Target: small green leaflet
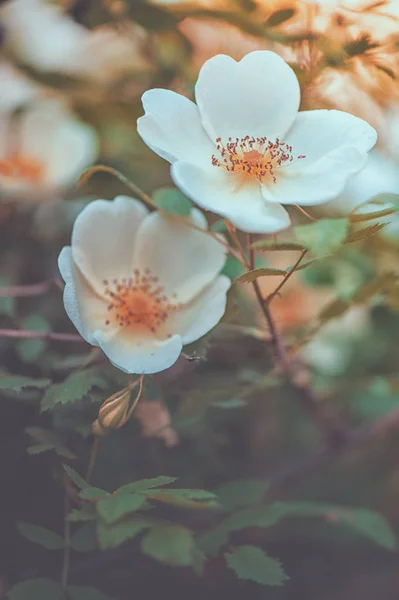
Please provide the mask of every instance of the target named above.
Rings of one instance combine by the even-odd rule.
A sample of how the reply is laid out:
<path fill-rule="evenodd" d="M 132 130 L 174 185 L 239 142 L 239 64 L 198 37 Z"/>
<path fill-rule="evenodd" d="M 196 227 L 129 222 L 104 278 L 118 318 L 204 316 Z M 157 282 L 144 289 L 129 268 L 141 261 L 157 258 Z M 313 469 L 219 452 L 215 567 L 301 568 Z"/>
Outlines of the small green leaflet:
<path fill-rule="evenodd" d="M 64 548 L 64 539 L 60 535 L 49 530 L 43 527 L 27 523 L 18 523 L 17 526 L 18 532 L 30 541 L 38 544 L 50 550 L 56 550 Z"/>
<path fill-rule="evenodd" d="M 62 600 L 63 596 L 63 588 L 59 582 L 48 579 L 32 579 L 30 580 L 24 581 L 17 584 L 11 589 L 8 596 L 9 600 Z"/>
<path fill-rule="evenodd" d="M 335 252 L 344 242 L 347 236 L 349 222 L 347 218 L 339 219 L 325 219 L 308 224 L 297 226 L 294 229 L 295 234 L 298 241 L 311 251 L 314 256 L 321 256 Z"/>
<path fill-rule="evenodd" d="M 144 491 L 161 486 L 167 485 L 176 481 L 177 477 L 159 476 L 151 479 L 144 479 L 124 485 L 117 489 L 117 493 L 130 493 Z"/>
<path fill-rule="evenodd" d="M 25 430 L 35 443 L 29 447 L 27 449 L 28 454 L 38 454 L 45 451 L 54 450 L 58 455 L 68 459 L 73 459 L 77 457 L 61 442 L 54 431 L 36 427 L 27 427 Z"/>
<path fill-rule="evenodd" d="M 223 506 L 224 509 L 231 510 L 260 503 L 262 500 L 268 488 L 268 484 L 267 481 L 245 480 L 238 480 L 223 484 L 214 490 L 214 492 Z"/>
<path fill-rule="evenodd" d="M 70 545 L 72 549 L 78 552 L 89 552 L 97 548 L 96 528 L 94 522 L 88 521 L 73 533 L 70 540 Z"/>
<path fill-rule="evenodd" d="M 276 586 L 282 585 L 288 578 L 283 569 L 279 561 L 267 555 L 261 548 L 250 545 L 236 547 L 232 553 L 228 553 L 224 554 L 228 567 L 235 571 L 238 578 L 242 579 L 251 580 L 257 583 L 265 585 Z"/>
<path fill-rule="evenodd" d="M 89 488 L 90 484 L 81 477 L 73 468 L 68 465 L 63 464 L 63 467 L 65 471 L 69 477 L 76 486 L 81 489 Z"/>
<path fill-rule="evenodd" d="M 130 513 L 140 509 L 145 504 L 145 496 L 137 494 L 118 494 L 109 495 L 105 498 L 98 501 L 96 505 L 99 516 L 108 524 L 114 523 Z"/>
<path fill-rule="evenodd" d="M 153 195 L 152 199 L 156 205 L 160 208 L 173 215 L 184 216 L 189 216 L 192 206 L 191 202 L 179 189 L 166 187 L 156 190 Z"/>
<path fill-rule="evenodd" d="M 32 388 L 43 389 L 51 384 L 51 380 L 43 378 L 44 379 L 36 379 L 22 376 L 7 374 L 0 374 L 0 390 L 8 390 L 18 392 L 26 388 Z"/>
<path fill-rule="evenodd" d="M 244 273 L 235 279 L 235 282 L 242 283 L 247 283 L 251 282 L 255 280 L 259 277 L 268 276 L 284 276 L 288 273 L 285 270 L 273 268 L 258 268 Z"/>
<path fill-rule="evenodd" d="M 127 519 L 118 522 L 112 525 L 107 525 L 100 520 L 97 521 L 97 537 L 100 548 L 103 550 L 117 547 L 127 540 L 132 539 L 142 531 L 150 526 L 150 522 L 147 520 L 140 517 L 134 517 L 136 518 L 125 520 Z"/>
<path fill-rule="evenodd" d="M 156 524 L 151 529 L 143 538 L 141 544 L 141 548 L 144 553 L 161 562 L 173 566 L 188 566 L 193 563 L 194 555 L 194 545 L 193 532 L 186 528 L 180 525 L 170 524 Z"/>
<path fill-rule="evenodd" d="M 62 383 L 53 385 L 45 393 L 41 403 L 41 412 L 49 410 L 60 404 L 63 405 L 75 402 L 81 399 L 89 393 L 91 389 L 95 387 L 102 389 L 108 387 L 108 380 L 104 379 L 101 369 L 96 366 L 83 370 L 74 372 L 65 379 Z"/>

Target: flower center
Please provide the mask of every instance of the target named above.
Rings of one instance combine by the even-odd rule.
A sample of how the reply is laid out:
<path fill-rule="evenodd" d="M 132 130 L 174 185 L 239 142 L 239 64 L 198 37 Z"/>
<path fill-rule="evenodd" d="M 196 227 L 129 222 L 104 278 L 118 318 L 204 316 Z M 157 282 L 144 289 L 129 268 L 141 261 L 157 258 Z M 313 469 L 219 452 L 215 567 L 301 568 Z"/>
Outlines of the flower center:
<path fill-rule="evenodd" d="M 42 182 L 44 178 L 45 166 L 42 162 L 34 158 L 27 156 L 16 154 L 0 160 L 0 176 L 15 179 L 22 179 L 33 184 Z"/>
<path fill-rule="evenodd" d="M 273 142 L 264 137 L 258 138 L 247 136 L 243 138 L 229 139 L 226 144 L 220 137 L 216 139 L 216 147 L 220 157 L 212 155 L 212 162 L 213 166 L 219 167 L 229 172 L 233 172 L 245 178 L 254 178 L 260 181 L 268 179 L 276 183 L 276 178 L 277 170 L 294 162 L 294 157 L 292 153 L 292 146 L 280 141 L 278 138 Z M 302 154 L 296 157 L 296 159 L 306 158 Z"/>
<path fill-rule="evenodd" d="M 114 279 L 111 282 L 107 280 L 103 281 L 105 295 L 110 298 L 110 303 L 107 307 L 107 313 L 105 325 L 118 325 L 122 327 L 133 325 L 137 327 L 142 327 L 154 333 L 166 322 L 171 313 L 182 308 L 182 304 L 172 301 L 164 292 L 164 287 L 159 284 L 158 277 L 152 275 L 150 270 L 146 269 L 142 272 L 138 269 L 134 269 L 134 276 L 130 278 Z M 172 298 L 176 299 L 176 294 L 172 294 Z"/>

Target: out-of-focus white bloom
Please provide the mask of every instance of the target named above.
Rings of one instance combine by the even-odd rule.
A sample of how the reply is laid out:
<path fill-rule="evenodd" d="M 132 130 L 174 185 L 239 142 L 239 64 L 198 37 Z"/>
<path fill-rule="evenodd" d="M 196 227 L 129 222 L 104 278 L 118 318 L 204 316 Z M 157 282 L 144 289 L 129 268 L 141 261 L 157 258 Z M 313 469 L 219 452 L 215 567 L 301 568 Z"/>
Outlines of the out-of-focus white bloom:
<path fill-rule="evenodd" d="M 63 249 L 59 258 L 59 268 L 65 282 L 64 301 L 66 312 L 84 339 L 91 344 L 101 348 L 113 364 L 125 372 L 141 374 L 158 372 L 169 368 L 179 357 L 183 345 L 197 340 L 214 327 L 225 313 L 226 293 L 231 283 L 227 277 L 219 275 L 225 261 L 225 247 L 206 234 L 190 227 L 190 222 L 203 230 L 208 226 L 204 217 L 196 208 L 185 223 L 158 213 L 149 214 L 144 205 L 132 198 L 120 196 L 113 201 L 98 200 L 89 204 L 76 219 L 72 235 L 72 245 Z"/>
<path fill-rule="evenodd" d="M 65 106 L 54 101 L 43 101 L 28 106 L 22 113 L 0 112 L 0 194 L 7 196 L 24 199 L 45 200 L 53 196 L 57 192 L 73 184 L 84 169 L 91 165 L 97 155 L 97 140 L 95 132 L 92 128 L 76 119 Z"/>
<path fill-rule="evenodd" d="M 345 370 L 353 354 L 353 343 L 361 339 L 366 335 L 370 328 L 370 323 L 368 309 L 364 307 L 357 307 L 350 308 L 342 317 L 329 321 L 301 351 L 301 355 L 308 364 L 324 374 L 331 376 L 342 374 Z"/>
<path fill-rule="evenodd" d="M 366 213 L 377 212 L 392 206 L 388 203 L 368 202 L 375 197 L 384 194 L 399 194 L 399 168 L 397 163 L 375 150 L 369 154 L 369 159 L 363 170 L 350 179 L 342 194 L 332 201 L 314 210 L 317 215 L 328 217 L 341 217 L 347 215 L 356 209 L 356 213 Z M 399 220 L 396 214 L 378 218 L 378 222 L 387 223 L 380 233 L 389 238 L 397 238 L 399 230 Z M 375 222 L 369 221 L 367 225 Z"/>
<path fill-rule="evenodd" d="M 201 69 L 196 86 L 197 105 L 180 95 L 168 90 L 156 89 L 147 92 L 142 96 L 145 115 L 138 120 L 138 132 L 149 147 L 172 164 L 171 174 L 177 186 L 199 205 L 228 219 L 237 227 L 248 232 L 269 233 L 285 229 L 291 222 L 283 204 L 308 206 L 324 203 L 339 195 L 349 178 L 366 164 L 367 153 L 376 141 L 376 132 L 368 123 L 352 115 L 338 111 L 319 110 L 298 112 L 300 97 L 300 88 L 294 72 L 277 54 L 267 51 L 258 51 L 247 54 L 239 63 L 226 55 L 218 55 L 207 61 Z"/>
<path fill-rule="evenodd" d="M 137 418 L 141 424 L 143 437 L 153 437 L 161 439 L 164 441 L 166 447 L 171 447 L 176 446 L 179 442 L 179 437 L 176 431 L 172 428 L 170 416 L 169 412 L 163 403 L 159 400 L 154 401 L 140 402 L 137 406 L 133 414 L 135 418 Z"/>
<path fill-rule="evenodd" d="M 107 82 L 127 73 L 144 67 L 144 60 L 139 50 L 142 36 L 141 30 L 130 31 L 123 35 L 108 26 L 90 30 L 75 21 L 63 12 L 61 7 L 44 0 L 9 0 L 0 7 L 0 19 L 5 31 L 5 45 L 21 61 L 43 72 L 58 72 L 81 78 L 88 78 L 102 82 Z"/>
<path fill-rule="evenodd" d="M 14 110 L 33 101 L 44 94 L 44 88 L 33 82 L 10 63 L 5 60 L 0 60 L 0 112 L 6 112 Z"/>

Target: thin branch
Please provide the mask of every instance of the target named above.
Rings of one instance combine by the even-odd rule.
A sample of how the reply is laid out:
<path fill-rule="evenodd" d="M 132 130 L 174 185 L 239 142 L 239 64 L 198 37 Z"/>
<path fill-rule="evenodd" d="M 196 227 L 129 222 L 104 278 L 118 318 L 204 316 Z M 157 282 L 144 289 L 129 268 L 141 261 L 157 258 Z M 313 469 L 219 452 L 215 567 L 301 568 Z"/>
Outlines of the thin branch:
<path fill-rule="evenodd" d="M 32 339 L 53 341 L 68 342 L 86 342 L 81 336 L 77 334 L 67 333 L 60 333 L 48 331 L 35 331 L 19 329 L 0 329 L 0 338 L 4 337 L 20 339 Z"/>
<path fill-rule="evenodd" d="M 269 305 L 275 296 L 279 294 L 280 291 L 296 270 L 297 268 L 300 264 L 305 256 L 307 252 L 307 249 L 304 249 L 301 253 L 300 257 L 298 259 L 291 269 L 289 270 L 283 279 L 274 291 L 267 297 L 265 301 L 267 305 Z"/>
<path fill-rule="evenodd" d="M 64 507 L 64 547 L 63 562 L 61 578 L 61 584 L 63 588 L 63 599 L 66 600 L 67 596 L 67 589 L 68 579 L 70 560 L 70 539 L 71 527 L 70 523 L 67 518 L 70 510 L 70 502 L 68 494 L 66 492 L 65 496 Z"/>
<path fill-rule="evenodd" d="M 101 439 L 97 436 L 95 436 L 94 439 L 93 445 L 91 451 L 88 468 L 86 476 L 86 479 L 89 483 L 91 478 L 94 468 L 98 452 L 99 440 Z"/>
<path fill-rule="evenodd" d="M 0 297 L 25 297 L 41 295 L 47 293 L 55 283 L 54 280 L 48 280 L 39 283 L 27 285 L 18 285 L 12 286 L 0 287 Z"/>

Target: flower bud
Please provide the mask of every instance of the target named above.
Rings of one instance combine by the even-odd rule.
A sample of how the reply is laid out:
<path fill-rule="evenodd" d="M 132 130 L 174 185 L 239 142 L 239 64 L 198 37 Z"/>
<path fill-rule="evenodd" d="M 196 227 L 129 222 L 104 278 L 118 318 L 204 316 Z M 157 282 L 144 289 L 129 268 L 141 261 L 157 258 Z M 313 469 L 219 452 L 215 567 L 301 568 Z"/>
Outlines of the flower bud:
<path fill-rule="evenodd" d="M 128 387 L 117 392 L 108 398 L 102 405 L 99 411 L 98 420 L 94 423 L 98 423 L 98 427 L 93 424 L 93 429 L 116 429 L 122 426 L 126 423 L 130 404 L 131 389 Z"/>

